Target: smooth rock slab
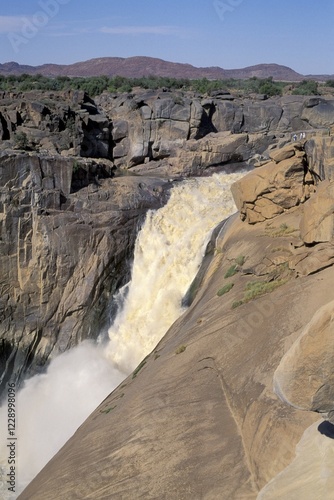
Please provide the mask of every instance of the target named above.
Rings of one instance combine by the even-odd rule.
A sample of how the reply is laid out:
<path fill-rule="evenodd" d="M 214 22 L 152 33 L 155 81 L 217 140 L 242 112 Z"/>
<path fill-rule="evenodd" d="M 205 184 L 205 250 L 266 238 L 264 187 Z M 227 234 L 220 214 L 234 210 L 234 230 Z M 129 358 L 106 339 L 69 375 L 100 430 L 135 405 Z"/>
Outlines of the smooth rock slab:
<path fill-rule="evenodd" d="M 307 202 L 305 205 L 304 214 L 301 220 L 300 228 L 302 238 L 306 244 L 311 244 L 321 242 L 328 242 L 333 240 L 334 234 L 334 182 L 326 180 L 319 184 L 317 191 Z"/>
<path fill-rule="evenodd" d="M 274 375 L 274 390 L 281 399 L 295 408 L 323 413 L 331 412 L 334 408 L 334 301 L 331 301 L 317 311 L 302 333 L 282 359 Z"/>

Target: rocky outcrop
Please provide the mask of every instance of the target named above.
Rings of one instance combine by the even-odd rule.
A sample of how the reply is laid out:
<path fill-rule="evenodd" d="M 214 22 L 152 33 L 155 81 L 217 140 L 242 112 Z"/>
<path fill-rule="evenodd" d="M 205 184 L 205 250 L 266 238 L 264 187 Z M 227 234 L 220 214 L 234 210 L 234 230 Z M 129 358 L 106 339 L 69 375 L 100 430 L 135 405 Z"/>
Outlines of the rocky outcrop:
<path fill-rule="evenodd" d="M 249 174 L 232 185 L 231 190 L 240 213 L 241 219 L 253 225 L 262 222 L 267 222 L 266 231 L 274 237 L 281 237 L 287 234 L 294 235 L 298 228 L 283 225 L 277 228 L 274 221 L 278 215 L 286 213 L 302 204 L 298 226 L 300 233 L 300 239 L 292 238 L 289 247 L 282 249 L 282 255 L 276 255 L 276 263 L 284 258 L 290 270 L 295 272 L 299 276 L 304 276 L 315 273 L 332 265 L 334 261 L 333 244 L 333 232 L 334 224 L 333 213 L 332 180 L 320 181 L 318 175 L 308 166 L 304 144 L 294 142 L 280 149 L 276 149 L 270 153 L 271 160 L 261 167 L 255 169 Z"/>
<path fill-rule="evenodd" d="M 106 320 L 105 312 L 110 303 L 110 296 L 129 277 L 129 265 L 138 228 L 148 208 L 158 207 L 166 201 L 168 181 L 136 177 L 111 178 L 108 163 L 88 161 L 79 162 L 60 157 L 42 157 L 32 154 L 7 154 L 0 157 L 0 219 L 1 235 L 0 248 L 1 282 L 0 315 L 1 319 L 0 336 L 1 388 L 9 378 L 13 380 L 40 370 L 51 357 L 75 345 L 85 338 L 96 338 Z"/>
<path fill-rule="evenodd" d="M 270 154 L 271 161 L 260 167 L 255 169 L 251 174 L 235 183 L 232 187 L 233 196 L 242 219 L 252 224 L 269 220 L 282 213 L 298 205 L 308 199 L 314 191 L 315 178 L 309 170 L 307 165 L 305 152 L 302 144 L 292 143 L 281 149 L 275 150 Z"/>
<path fill-rule="evenodd" d="M 303 410 L 312 411 L 324 414 L 329 414 L 329 418 L 334 420 L 334 387 L 333 364 L 333 321 L 334 303 L 333 301 L 319 308 L 296 341 L 282 359 L 274 375 L 274 386 L 276 392 L 282 400 L 295 407 Z"/>
<path fill-rule="evenodd" d="M 152 161 L 133 167 L 131 171 L 141 174 L 149 172 L 167 176 L 185 177 L 192 176 L 200 176 L 206 173 L 214 171 L 215 168 L 228 165 L 231 170 L 234 168 L 249 168 L 244 161 L 244 158 L 250 157 L 256 150 L 260 142 L 264 148 L 266 143 L 261 135 L 250 137 L 246 134 L 232 134 L 229 132 L 222 132 L 220 133 L 211 133 L 201 139 L 196 140 L 194 139 L 187 141 L 182 148 L 177 149 L 173 157 L 167 158 L 158 162 Z"/>
<path fill-rule="evenodd" d="M 325 180 L 319 184 L 317 191 L 305 206 L 303 217 L 301 221 L 301 234 L 304 242 L 308 245 L 321 242 L 329 242 L 334 240 L 334 181 Z"/>
<path fill-rule="evenodd" d="M 204 98 L 189 92 L 138 91 L 132 94 L 116 94 L 104 93 L 93 101 L 86 93 L 77 91 L 61 92 L 30 92 L 19 94 L 3 94 L 0 103 L 0 120 L 1 148 L 22 147 L 19 136 L 25 135 L 24 147 L 44 153 L 110 159 L 116 167 L 129 168 L 149 162 L 157 162 L 157 168 L 165 158 L 176 162 L 180 149 L 185 147 L 190 151 L 189 141 L 196 141 L 213 133 L 229 132 L 235 134 L 262 135 L 262 143 L 258 140 L 256 153 L 261 154 L 271 145 L 289 141 L 292 132 L 300 130 L 304 131 L 308 140 L 320 133 L 327 133 L 334 121 L 332 100 L 299 96 L 288 96 L 263 100 L 239 99 L 223 91 Z M 239 157 L 241 161 L 248 161 L 255 152 L 249 147 Z"/>
<path fill-rule="evenodd" d="M 334 122 L 334 113 L 332 113 L 331 102 L 321 99 L 314 107 L 319 116 L 324 118 L 313 123 L 301 118 L 304 108 L 310 105 L 310 99 L 302 96 L 288 96 L 261 101 L 233 99 L 226 99 L 230 96 L 219 96 L 202 99 L 190 94 L 151 92 L 140 92 L 138 95 L 117 95 L 103 94 L 95 100 L 99 108 L 116 124 L 115 155 L 115 164 L 124 167 L 129 167 L 149 161 L 158 161 L 164 158 L 174 158 L 176 147 L 185 147 L 189 139 L 199 139 L 211 133 L 229 132 L 235 134 L 245 133 L 250 134 L 262 134 L 264 142 L 258 145 L 257 154 L 266 150 L 269 144 L 275 142 L 274 133 L 280 141 L 280 135 L 287 133 L 290 141 L 291 132 L 302 130 L 309 139 L 324 129 L 328 133 L 328 121 Z M 128 129 L 128 134 L 118 135 L 119 122 L 123 130 Z M 251 157 L 245 154 L 242 160 L 246 161 Z M 271 141 L 267 139 L 271 134 Z"/>
<path fill-rule="evenodd" d="M 303 109 L 301 115 L 301 120 L 305 121 L 313 128 L 329 128 L 333 124 L 334 102 L 331 98 L 327 100 L 320 98 L 316 97 L 312 97 L 307 100 L 304 104 Z"/>
<path fill-rule="evenodd" d="M 332 180 L 334 177 L 334 140 L 333 136 L 313 136 L 306 141 L 305 148 L 308 164 L 311 171 L 313 171 L 320 180 L 326 180 L 324 179 Z"/>

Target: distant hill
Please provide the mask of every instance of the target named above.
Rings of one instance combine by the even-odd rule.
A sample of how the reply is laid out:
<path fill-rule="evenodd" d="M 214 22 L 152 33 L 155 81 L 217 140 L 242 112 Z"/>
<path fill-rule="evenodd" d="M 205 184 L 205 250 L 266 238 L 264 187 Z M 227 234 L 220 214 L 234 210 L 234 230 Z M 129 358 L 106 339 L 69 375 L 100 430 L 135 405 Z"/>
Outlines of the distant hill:
<path fill-rule="evenodd" d="M 218 67 L 195 67 L 189 64 L 175 63 L 155 58 L 138 56 L 129 58 L 111 57 L 97 58 L 68 65 L 46 64 L 39 66 L 35 66 L 21 65 L 15 62 L 11 62 L 0 64 L 0 75 L 17 75 L 25 73 L 30 74 L 41 74 L 49 77 L 58 76 L 81 77 L 100 76 L 105 75 L 110 77 L 118 75 L 130 78 L 146 76 L 153 76 L 198 79 L 202 78 L 215 79 L 224 79 L 228 78 L 245 79 L 253 77 L 264 78 L 272 77 L 276 80 L 287 81 L 299 81 L 307 77 L 298 73 L 286 66 L 275 64 L 261 64 L 239 69 L 233 69 L 229 70 Z M 307 78 L 325 80 L 334 77 L 329 75 L 308 75 Z"/>

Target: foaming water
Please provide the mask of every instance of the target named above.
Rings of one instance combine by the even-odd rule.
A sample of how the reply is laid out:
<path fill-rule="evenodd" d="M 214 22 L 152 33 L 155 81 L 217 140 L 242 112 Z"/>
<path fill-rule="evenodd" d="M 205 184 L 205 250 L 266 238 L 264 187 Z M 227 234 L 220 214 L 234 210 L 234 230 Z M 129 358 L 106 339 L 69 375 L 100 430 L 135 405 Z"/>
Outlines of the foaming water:
<path fill-rule="evenodd" d="M 258 494 L 257 500 L 281 500 L 285 499 L 292 500 L 334 500 L 334 439 L 322 434 L 318 429 L 319 425 L 319 421 L 307 428 L 296 448 L 296 458 L 292 461 L 290 465 L 269 482 Z"/>
<path fill-rule="evenodd" d="M 115 365 L 126 374 L 132 371 L 144 356 L 150 352 L 170 326 L 182 313 L 182 300 L 199 268 L 212 229 L 223 219 L 235 211 L 235 206 L 230 191 L 230 184 L 242 175 L 238 174 L 217 174 L 212 177 L 187 181 L 173 190 L 168 204 L 156 212 L 148 212 L 145 224 L 139 234 L 136 242 L 131 282 L 124 306 L 109 331 L 110 341 L 107 350 L 108 356 Z"/>
<path fill-rule="evenodd" d="M 45 374 L 35 376 L 25 381 L 23 388 L 17 393 L 16 408 L 16 456 L 17 494 L 21 491 L 72 435 L 85 419 L 110 392 L 112 388 L 118 385 L 125 377 L 104 357 L 104 349 L 89 341 L 85 341 L 75 348 L 59 356 L 52 361 Z M 8 459 L 7 436 L 7 407 L 5 404 L 0 410 L 0 457 L 2 466 L 0 468 L 0 499 L 11 499 L 17 497 L 8 491 L 7 477 L 8 469 L 7 463 Z"/>
<path fill-rule="evenodd" d="M 17 488 L 16 494 L 11 496 L 7 490 L 6 477 L 8 471 L 6 443 L 7 407 L 0 408 L 0 498 L 16 498 L 18 492 L 24 488 L 61 447 L 96 407 L 137 365 L 152 349 L 182 312 L 182 299 L 196 274 L 201 262 L 212 229 L 223 219 L 236 210 L 230 191 L 230 185 L 245 173 L 222 174 L 211 177 L 188 180 L 181 183 L 172 190 L 168 203 L 157 211 L 148 213 L 144 224 L 137 237 L 131 281 L 127 287 L 127 293 L 122 307 L 109 331 L 109 343 L 102 348 L 90 342 L 86 342 L 53 360 L 46 373 L 27 380 L 17 396 Z"/>

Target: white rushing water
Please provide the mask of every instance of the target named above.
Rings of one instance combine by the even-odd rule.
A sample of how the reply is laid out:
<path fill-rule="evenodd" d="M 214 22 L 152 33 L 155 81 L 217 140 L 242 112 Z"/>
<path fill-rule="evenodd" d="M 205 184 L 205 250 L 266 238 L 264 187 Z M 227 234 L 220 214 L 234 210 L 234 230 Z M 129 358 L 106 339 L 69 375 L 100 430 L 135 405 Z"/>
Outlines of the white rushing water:
<path fill-rule="evenodd" d="M 106 354 L 118 368 L 125 373 L 132 371 L 137 365 L 155 346 L 172 323 L 178 318 L 182 311 L 181 302 L 198 270 L 212 229 L 223 219 L 235 211 L 235 207 L 229 188 L 230 184 L 241 176 L 237 174 L 222 174 L 211 177 L 186 181 L 172 191 L 168 204 L 157 211 L 148 213 L 145 224 L 139 234 L 136 242 L 131 282 L 123 310 L 117 316 L 116 320 L 109 331 L 110 342 Z"/>
<path fill-rule="evenodd" d="M 17 396 L 17 483 L 21 491 L 69 438 L 91 412 L 138 364 L 154 347 L 171 325 L 182 313 L 182 299 L 195 276 L 204 254 L 205 248 L 213 228 L 222 220 L 236 210 L 230 191 L 230 184 L 241 177 L 242 173 L 227 174 L 221 173 L 210 177 L 187 180 L 174 187 L 168 203 L 156 212 L 150 211 L 136 241 L 132 275 L 124 303 L 109 331 L 110 342 L 104 348 L 88 341 L 53 360 L 46 373 L 27 380 Z M 8 453 L 6 446 L 7 435 L 2 432 L 0 436 L 0 498 L 16 498 L 17 494 L 13 496 L 7 491 Z M 0 426 L 2 430 L 7 428 L 7 405 L 0 409 Z"/>

